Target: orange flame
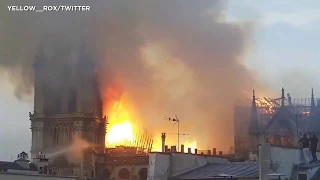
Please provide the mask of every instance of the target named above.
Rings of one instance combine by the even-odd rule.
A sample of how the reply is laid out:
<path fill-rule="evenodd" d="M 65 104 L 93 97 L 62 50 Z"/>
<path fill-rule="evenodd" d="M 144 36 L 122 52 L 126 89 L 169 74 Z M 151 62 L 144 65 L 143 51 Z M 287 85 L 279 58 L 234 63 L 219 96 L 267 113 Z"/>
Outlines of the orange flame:
<path fill-rule="evenodd" d="M 133 127 L 130 121 L 131 119 L 129 112 L 127 108 L 125 108 L 123 101 L 121 101 L 122 92 L 117 90 L 120 88 L 107 88 L 107 89 L 106 93 L 107 97 L 104 109 L 104 113 L 108 116 L 108 122 L 106 138 L 106 146 L 109 147 L 113 147 L 117 146 L 122 145 L 132 144 L 134 140 L 134 136 Z"/>
<path fill-rule="evenodd" d="M 125 96 L 121 98 L 121 94 L 116 89 L 108 88 L 106 92 L 107 94 L 107 99 L 105 99 L 105 103 L 104 112 L 108 117 L 108 122 L 106 138 L 106 146 L 112 148 L 112 147 L 125 145 L 126 146 L 135 146 L 140 139 L 141 141 L 141 136 L 137 137 L 137 131 L 135 128 L 134 123 L 138 122 L 137 119 L 133 119 L 135 116 L 131 110 L 127 100 Z M 186 153 L 188 148 L 191 148 L 193 153 L 197 145 L 197 141 L 186 141 L 184 144 Z M 155 136 L 152 147 L 152 151 L 161 151 L 161 141 L 158 142 L 157 136 Z"/>
<path fill-rule="evenodd" d="M 113 103 L 113 107 L 108 111 L 109 118 L 108 131 L 106 137 L 106 143 L 108 147 L 112 147 L 120 145 L 132 144 L 134 140 L 134 134 L 132 125 L 130 122 L 129 112 L 124 109 L 122 104 L 118 101 L 117 101 Z"/>

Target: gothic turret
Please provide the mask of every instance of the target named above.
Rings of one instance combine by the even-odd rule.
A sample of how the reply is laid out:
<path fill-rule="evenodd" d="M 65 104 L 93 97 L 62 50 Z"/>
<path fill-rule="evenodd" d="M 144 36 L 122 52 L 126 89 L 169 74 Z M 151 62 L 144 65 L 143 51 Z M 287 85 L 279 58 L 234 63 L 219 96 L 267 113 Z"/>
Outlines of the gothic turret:
<path fill-rule="evenodd" d="M 255 92 L 253 89 L 252 105 L 251 112 L 250 123 L 250 127 L 249 131 L 251 135 L 255 135 L 259 133 L 259 126 L 258 119 L 257 108 L 256 101 Z"/>
<path fill-rule="evenodd" d="M 309 118 L 309 122 L 308 126 L 309 125 L 308 129 L 312 131 L 318 131 L 319 127 L 318 118 L 318 110 L 316 106 L 315 105 L 315 101 L 313 88 L 312 87 L 311 96 L 310 111 Z"/>
<path fill-rule="evenodd" d="M 255 93 L 254 89 L 253 91 L 252 104 L 251 113 L 250 122 L 249 133 L 251 141 L 251 150 L 256 150 L 258 147 L 260 131 L 258 116 L 256 100 Z"/>
<path fill-rule="evenodd" d="M 285 101 L 284 88 L 282 88 L 281 102 L 281 107 L 284 107 L 285 105 Z"/>
<path fill-rule="evenodd" d="M 315 107 L 315 104 L 314 91 L 312 87 L 311 101 L 311 111 L 313 111 Z"/>

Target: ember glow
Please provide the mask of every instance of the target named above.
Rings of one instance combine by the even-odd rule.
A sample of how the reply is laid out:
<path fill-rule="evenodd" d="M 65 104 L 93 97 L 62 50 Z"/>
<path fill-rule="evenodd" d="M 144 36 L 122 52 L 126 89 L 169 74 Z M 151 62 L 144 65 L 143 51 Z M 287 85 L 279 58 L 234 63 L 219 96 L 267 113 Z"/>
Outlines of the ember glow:
<path fill-rule="evenodd" d="M 262 111 L 262 114 L 268 114 L 270 115 L 275 113 L 276 112 L 275 108 L 276 110 L 276 104 L 273 102 L 265 98 L 256 98 L 256 103 L 259 110 Z"/>

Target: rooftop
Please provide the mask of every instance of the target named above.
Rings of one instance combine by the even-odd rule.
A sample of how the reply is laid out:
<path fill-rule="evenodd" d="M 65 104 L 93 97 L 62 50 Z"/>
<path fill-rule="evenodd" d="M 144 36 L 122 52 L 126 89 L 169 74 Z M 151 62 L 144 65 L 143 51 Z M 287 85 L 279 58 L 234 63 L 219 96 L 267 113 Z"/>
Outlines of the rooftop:
<path fill-rule="evenodd" d="M 22 166 L 16 162 L 10 162 L 4 161 L 0 161 L 0 171 L 6 171 L 10 169 L 17 170 L 29 170 L 38 171 L 37 167 L 32 163 L 30 164 L 30 168 L 28 169 Z"/>
<path fill-rule="evenodd" d="M 179 175 L 174 177 L 168 178 L 171 180 L 179 180 L 198 179 L 213 179 L 217 177 L 228 177 L 249 178 L 258 178 L 259 176 L 259 163 L 255 162 L 231 162 L 229 163 L 211 163 L 193 170 Z"/>
<path fill-rule="evenodd" d="M 26 176 L 38 176 L 47 177 L 62 178 L 67 178 L 74 179 L 77 177 L 75 176 L 55 176 L 40 174 L 31 174 L 23 173 L 13 172 L 15 173 L 7 172 L 0 172 L 0 176 L 3 174 L 11 175 Z"/>

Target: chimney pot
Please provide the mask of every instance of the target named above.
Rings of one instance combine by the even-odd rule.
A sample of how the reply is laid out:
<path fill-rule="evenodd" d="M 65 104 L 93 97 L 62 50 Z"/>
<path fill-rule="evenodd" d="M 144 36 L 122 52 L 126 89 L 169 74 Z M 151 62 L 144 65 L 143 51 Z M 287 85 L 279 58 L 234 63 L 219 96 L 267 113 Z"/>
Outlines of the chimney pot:
<path fill-rule="evenodd" d="M 197 149 L 195 149 L 195 154 L 198 154 Z"/>
<path fill-rule="evenodd" d="M 207 155 L 211 155 L 211 150 L 208 150 L 208 151 Z"/>
<path fill-rule="evenodd" d="M 171 152 L 176 152 L 176 146 L 171 146 Z"/>
<path fill-rule="evenodd" d="M 188 148 L 188 153 L 191 154 L 191 148 Z"/>
<path fill-rule="evenodd" d="M 181 153 L 184 153 L 184 145 L 182 143 L 181 148 Z"/>
<path fill-rule="evenodd" d="M 165 145 L 165 152 L 166 152 L 170 151 L 167 145 Z"/>
<path fill-rule="evenodd" d="M 162 133 L 161 137 L 162 139 L 162 152 L 165 152 L 165 145 L 166 133 Z"/>
<path fill-rule="evenodd" d="M 219 151 L 219 155 L 222 155 L 222 151 Z"/>
<path fill-rule="evenodd" d="M 216 148 L 213 148 L 212 153 L 212 155 L 217 155 L 217 153 Z"/>

